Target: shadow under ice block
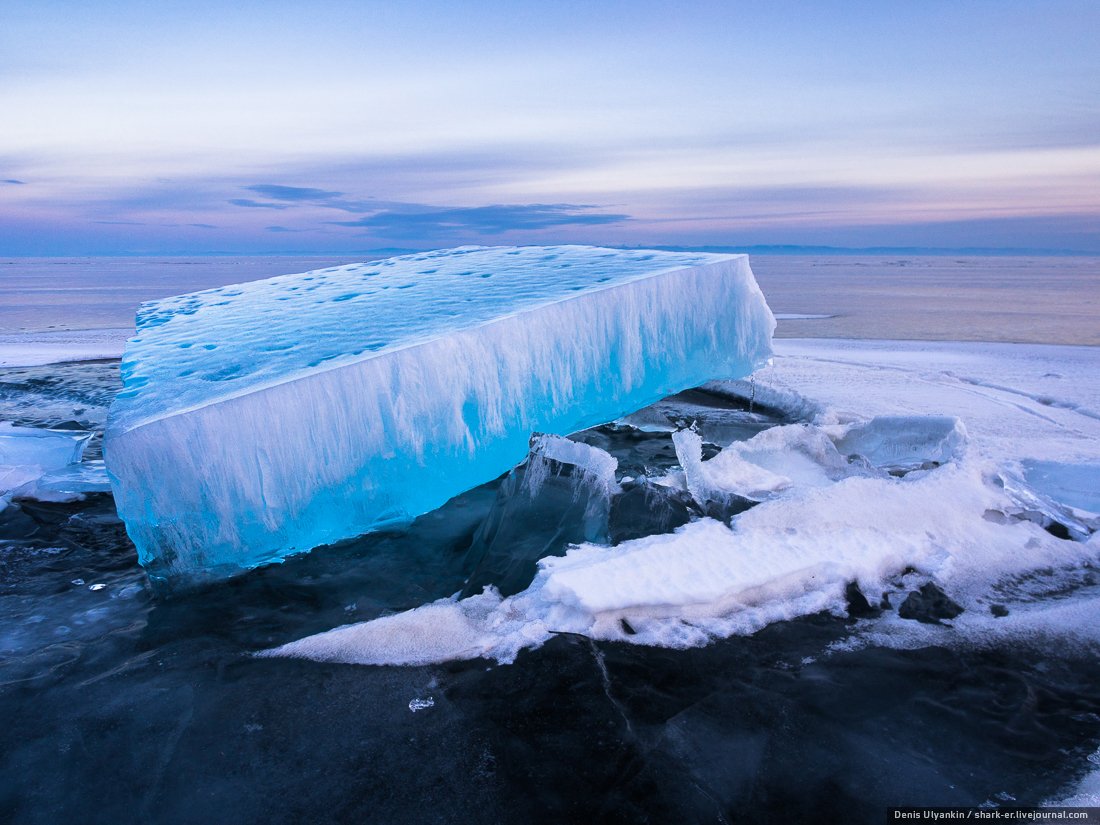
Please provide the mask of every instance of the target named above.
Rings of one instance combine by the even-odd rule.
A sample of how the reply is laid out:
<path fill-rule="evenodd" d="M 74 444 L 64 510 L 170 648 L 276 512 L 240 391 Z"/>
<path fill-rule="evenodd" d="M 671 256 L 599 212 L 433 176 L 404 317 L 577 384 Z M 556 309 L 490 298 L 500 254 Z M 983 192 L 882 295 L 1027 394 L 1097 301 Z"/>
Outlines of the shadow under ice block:
<path fill-rule="evenodd" d="M 122 363 L 123 388 L 112 405 L 105 435 L 105 453 L 116 502 L 143 564 L 153 578 L 191 581 L 225 576 L 335 541 L 410 520 L 523 461 L 533 432 L 566 434 L 606 422 L 709 379 L 743 377 L 768 361 L 774 320 L 744 256 L 560 246 L 451 249 L 338 267 L 198 292 L 143 304 Z"/>

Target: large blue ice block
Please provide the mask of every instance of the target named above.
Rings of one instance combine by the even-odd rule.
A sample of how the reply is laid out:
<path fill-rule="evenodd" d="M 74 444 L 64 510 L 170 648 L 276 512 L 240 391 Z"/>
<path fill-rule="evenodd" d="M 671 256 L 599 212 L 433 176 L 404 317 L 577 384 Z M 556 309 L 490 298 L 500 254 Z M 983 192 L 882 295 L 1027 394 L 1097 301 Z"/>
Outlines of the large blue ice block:
<path fill-rule="evenodd" d="M 149 573 L 154 577 L 196 579 L 227 575 L 331 542 L 408 520 L 503 472 L 524 458 L 532 431 L 565 434 L 608 421 L 708 379 L 743 377 L 768 360 L 774 321 L 744 256 L 562 246 L 452 249 L 332 268 L 188 294 L 142 305 L 122 363 L 124 387 L 111 408 L 104 448 L 119 511 Z"/>

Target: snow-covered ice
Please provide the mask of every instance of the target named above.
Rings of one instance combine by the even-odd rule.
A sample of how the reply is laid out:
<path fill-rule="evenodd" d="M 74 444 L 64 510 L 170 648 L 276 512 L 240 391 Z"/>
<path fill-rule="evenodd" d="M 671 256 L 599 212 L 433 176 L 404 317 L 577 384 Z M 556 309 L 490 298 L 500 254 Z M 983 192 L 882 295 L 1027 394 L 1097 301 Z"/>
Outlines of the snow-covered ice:
<path fill-rule="evenodd" d="M 820 487 L 858 472 L 840 454 L 834 444 L 822 430 L 802 424 L 794 424 L 767 430 L 742 443 L 732 444 L 710 460 L 702 462 L 702 438 L 688 429 L 672 435 L 678 458 L 684 470 L 686 487 L 697 502 L 716 501 L 728 493 L 758 502 L 793 486 Z"/>
<path fill-rule="evenodd" d="M 709 385 L 712 390 L 754 398 L 810 422 L 776 427 L 703 460 L 699 435 L 687 429 L 674 434 L 683 470 L 658 481 L 684 487 L 697 501 L 731 493 L 763 501 L 724 523 L 702 517 L 669 534 L 643 537 L 612 546 L 587 541 L 542 561 L 529 588 L 506 598 L 490 588 L 476 597 L 447 599 L 388 618 L 306 637 L 265 654 L 374 663 L 486 657 L 505 662 L 561 631 L 640 644 L 684 647 L 822 610 L 845 613 L 848 587 L 854 582 L 872 605 L 886 605 L 880 619 L 858 623 L 851 644 L 944 644 L 945 634 L 961 645 L 992 638 L 1059 638 L 1100 650 L 1100 597 L 1087 571 L 1100 560 L 1100 537 L 1093 522 L 1082 522 L 1081 540 L 1067 540 L 1046 527 L 1057 515 L 1089 516 L 1092 470 L 1100 461 L 1100 353 L 1093 348 L 888 342 L 778 341 L 775 364 L 757 373 L 755 391 L 744 382 Z M 930 581 L 965 610 L 947 626 L 910 621 L 893 612 L 911 591 Z M 426 645 L 424 655 L 393 652 L 379 621 L 402 627 L 401 639 L 418 636 L 455 640 L 445 651 Z M 1047 504 L 1045 519 L 1030 518 L 1020 500 L 1024 493 Z"/>
<path fill-rule="evenodd" d="M 1095 808 L 1100 807 L 1100 746 L 1096 751 L 1087 757 L 1087 771 L 1073 787 L 1068 796 L 1047 800 L 1043 803 L 1048 806 L 1087 807 Z"/>
<path fill-rule="evenodd" d="M 972 445 L 985 456 L 1009 463 L 1026 459 L 1095 464 L 1100 423 L 1100 378 L 1097 370 L 1100 351 L 1093 347 L 939 342 L 861 341 L 814 339 L 776 340 L 776 364 L 757 373 L 756 401 L 790 411 L 799 417 L 829 423 L 862 421 L 878 415 L 946 415 L 961 419 L 972 439 Z M 726 386 L 747 397 L 751 391 L 747 382 Z"/>
<path fill-rule="evenodd" d="M 118 506 L 143 563 L 154 577 L 202 577 L 228 574 L 411 518 L 437 507 L 454 495 L 495 477 L 523 459 L 532 431 L 565 434 L 608 421 L 709 379 L 743 377 L 768 361 L 774 320 L 743 256 L 571 247 L 469 247 L 286 276 L 143 304 L 122 365 L 124 388 L 112 405 L 104 449 Z"/>
<path fill-rule="evenodd" d="M 13 333 L 0 332 L 0 367 L 30 366 L 72 361 L 81 361 L 118 358 L 123 354 L 126 339 L 133 334 L 131 329 L 110 328 L 106 329 L 60 330 Z"/>

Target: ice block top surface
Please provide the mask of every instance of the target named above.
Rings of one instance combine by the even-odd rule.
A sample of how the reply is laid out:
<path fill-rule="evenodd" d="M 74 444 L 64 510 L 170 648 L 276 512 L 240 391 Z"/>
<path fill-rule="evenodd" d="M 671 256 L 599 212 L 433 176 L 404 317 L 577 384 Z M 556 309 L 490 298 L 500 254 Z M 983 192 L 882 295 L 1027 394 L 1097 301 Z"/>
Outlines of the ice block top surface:
<path fill-rule="evenodd" d="M 126 429 L 163 415 L 249 392 L 308 373 L 348 364 L 544 305 L 673 270 L 719 262 L 736 256 L 719 254 L 617 249 L 582 246 L 546 247 L 464 247 L 329 268 L 191 293 L 142 304 L 136 318 L 137 333 L 127 346 L 121 369 L 125 385 L 112 412 L 115 426 Z"/>

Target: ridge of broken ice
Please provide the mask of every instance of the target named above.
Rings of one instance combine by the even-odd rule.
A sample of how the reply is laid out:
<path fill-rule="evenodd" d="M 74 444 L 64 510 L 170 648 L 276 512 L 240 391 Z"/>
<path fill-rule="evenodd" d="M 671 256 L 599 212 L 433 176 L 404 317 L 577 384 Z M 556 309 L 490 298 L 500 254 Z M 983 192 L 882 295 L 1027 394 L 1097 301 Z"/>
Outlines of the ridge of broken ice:
<path fill-rule="evenodd" d="M 340 267 L 201 292 L 142 305 L 122 366 L 124 388 L 111 407 L 104 447 L 118 508 L 143 563 L 154 577 L 202 578 L 225 575 L 412 518 L 507 470 L 523 458 L 532 431 L 565 434 L 603 423 L 711 378 L 745 376 L 768 361 L 774 320 L 743 256 L 571 247 L 463 248 Z"/>
<path fill-rule="evenodd" d="M 814 422 L 775 427 L 703 460 L 700 436 L 688 429 L 674 434 L 683 470 L 660 481 L 687 490 L 702 508 L 725 495 L 755 495 L 761 503 L 728 519 L 700 518 L 668 534 L 647 536 L 616 544 L 585 542 L 541 561 L 533 583 L 507 598 L 490 588 L 476 597 L 446 599 L 389 618 L 404 631 L 463 641 L 426 660 L 484 657 L 506 662 L 559 631 L 631 643 L 684 648 L 822 610 L 845 615 L 853 585 L 881 612 L 881 619 L 856 624 L 852 644 L 863 638 L 890 644 L 979 643 L 982 638 L 1059 639 L 1100 649 L 1093 568 L 1100 562 L 1100 524 L 1082 522 L 1080 536 L 1057 535 L 1057 521 L 1086 500 L 1097 463 L 1100 421 L 1087 413 L 1100 393 L 1096 380 L 1066 386 L 1073 394 L 1051 412 L 1028 387 L 1058 379 L 1056 364 L 1095 365 L 1098 351 L 1079 348 L 964 347 L 961 355 L 942 345 L 835 342 L 811 345 L 795 342 L 796 357 L 782 358 L 758 375 L 756 388 L 728 386 L 729 393 L 751 392 L 790 413 L 811 411 Z M 406 661 L 374 621 L 303 638 L 262 654 L 379 664 Z M 892 613 L 914 588 L 931 582 L 963 609 L 953 638 L 944 625 L 915 623 Z M 1038 443 L 1049 461 L 1030 463 Z M 1035 519 L 1022 503 L 1045 510 Z M 843 348 L 855 356 L 838 357 L 829 350 Z"/>

